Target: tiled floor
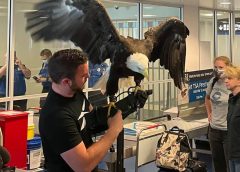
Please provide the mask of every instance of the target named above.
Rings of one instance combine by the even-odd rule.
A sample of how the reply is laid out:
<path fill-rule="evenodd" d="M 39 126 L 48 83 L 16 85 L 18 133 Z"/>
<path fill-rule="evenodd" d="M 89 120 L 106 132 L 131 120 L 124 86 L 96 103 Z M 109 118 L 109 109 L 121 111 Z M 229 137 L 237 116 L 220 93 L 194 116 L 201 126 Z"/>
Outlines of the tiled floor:
<path fill-rule="evenodd" d="M 214 172 L 213 168 L 211 155 L 207 154 L 197 153 L 197 158 L 201 161 L 205 162 L 207 166 L 208 172 Z M 198 141 L 200 142 L 196 142 L 196 147 L 200 149 L 209 150 L 210 150 L 210 147 L 208 142 L 204 141 Z"/>
<path fill-rule="evenodd" d="M 212 162 L 211 155 L 207 154 L 205 154 L 197 153 L 196 156 L 197 159 L 206 163 L 207 167 L 207 172 L 215 172 L 212 169 Z M 151 162 L 153 163 L 150 163 L 138 168 L 138 172 L 159 172 L 159 168 L 156 167 L 155 162 Z M 135 157 L 133 157 L 125 160 L 124 161 L 125 172 L 135 172 Z M 205 149 L 207 150 L 209 149 L 209 145 L 205 143 L 199 142 L 201 143 L 197 143 L 197 148 Z M 101 163 L 100 165 L 101 169 L 107 170 L 106 164 L 105 163 Z M 28 170 L 28 171 L 33 172 L 42 172 L 45 170 L 39 169 L 32 170 Z"/>
<path fill-rule="evenodd" d="M 198 160 L 205 162 L 207 166 L 207 172 L 215 172 L 212 169 L 212 163 L 211 156 L 206 154 L 197 154 Z M 133 157 L 134 158 L 130 158 L 124 161 L 125 172 L 135 172 L 135 158 Z M 159 172 L 159 170 L 156 166 L 154 162 L 153 162 L 139 168 L 138 171 L 139 172 Z M 36 169 L 34 170 L 29 170 L 27 171 L 34 172 L 41 172 L 45 171 L 41 169 Z M 101 163 L 101 168 L 106 169 L 103 171 L 107 170 L 105 163 Z M 161 172 L 163 172 L 162 170 Z"/>
<path fill-rule="evenodd" d="M 207 154 L 197 153 L 196 156 L 197 159 L 206 163 L 207 167 L 207 172 L 215 172 L 212 169 L 212 162 L 211 155 Z M 155 162 L 151 162 L 153 163 L 150 163 L 138 168 L 138 172 L 159 172 L 159 169 L 156 167 Z M 133 158 L 126 159 L 124 162 L 125 172 L 135 172 L 135 157 L 131 157 Z M 201 142 L 197 144 L 197 148 L 199 148 L 209 150 L 209 145 Z M 107 169 L 105 164 L 103 162 L 101 165 L 102 168 L 106 169 Z M 105 168 L 104 167 L 105 165 Z"/>
<path fill-rule="evenodd" d="M 205 162 L 207 166 L 207 172 L 215 172 L 212 169 L 212 164 L 211 155 L 203 154 L 197 154 L 198 161 L 199 160 Z M 158 169 L 153 161 L 152 163 L 150 163 L 138 168 L 138 172 L 159 172 L 159 171 L 159 167 Z M 127 159 L 124 162 L 125 172 L 135 172 L 135 157 Z M 105 165 L 103 164 L 105 163 L 101 164 L 102 169 Z M 165 171 L 160 171 L 160 172 L 164 172 Z M 106 170 L 106 167 L 105 168 Z"/>
<path fill-rule="evenodd" d="M 198 156 L 199 160 L 205 162 L 206 163 L 208 172 L 214 172 L 213 169 L 211 155 L 205 154 L 198 154 Z"/>

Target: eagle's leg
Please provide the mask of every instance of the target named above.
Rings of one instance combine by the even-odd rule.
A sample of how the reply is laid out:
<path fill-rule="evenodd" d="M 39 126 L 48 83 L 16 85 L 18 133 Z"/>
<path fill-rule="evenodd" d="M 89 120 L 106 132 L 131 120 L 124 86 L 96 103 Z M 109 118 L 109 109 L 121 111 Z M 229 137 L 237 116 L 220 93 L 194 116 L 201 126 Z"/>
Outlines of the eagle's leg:
<path fill-rule="evenodd" d="M 141 87 L 140 82 L 141 84 L 141 80 L 137 80 L 135 79 L 136 86 L 134 90 L 134 94 L 136 94 L 138 90 L 142 90 Z"/>
<path fill-rule="evenodd" d="M 116 105 L 115 104 L 117 100 L 117 97 L 114 95 L 110 95 L 109 98 L 108 111 L 108 112 L 107 116 L 110 117 L 111 108 L 116 108 Z"/>
<path fill-rule="evenodd" d="M 109 104 L 107 105 L 108 107 L 108 117 L 110 117 L 111 113 L 111 109 L 114 108 L 112 109 L 117 109 L 115 104 L 117 101 L 117 97 L 114 95 L 117 93 L 118 89 L 118 79 L 119 81 L 118 68 L 113 64 L 112 63 L 110 70 L 110 74 L 107 82 L 106 89 L 107 90 L 106 94 L 108 95 L 109 99 Z"/>

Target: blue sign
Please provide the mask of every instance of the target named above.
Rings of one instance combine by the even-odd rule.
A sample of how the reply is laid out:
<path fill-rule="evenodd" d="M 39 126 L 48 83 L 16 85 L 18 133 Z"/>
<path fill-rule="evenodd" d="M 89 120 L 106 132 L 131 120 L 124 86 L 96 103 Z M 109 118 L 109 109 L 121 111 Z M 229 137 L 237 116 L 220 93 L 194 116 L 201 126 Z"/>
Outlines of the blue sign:
<path fill-rule="evenodd" d="M 207 84 L 209 80 L 201 80 L 197 81 L 189 82 L 189 102 L 195 102 L 193 101 L 203 100 L 205 97 L 206 93 L 205 89 L 207 88 Z"/>
<path fill-rule="evenodd" d="M 204 100 L 206 94 L 206 90 L 208 81 L 212 78 L 213 72 L 213 70 L 212 69 L 208 69 L 206 70 L 194 71 L 190 72 L 186 72 L 185 74 L 185 78 L 186 82 L 188 85 L 188 89 L 189 103 L 192 102 L 202 100 Z"/>

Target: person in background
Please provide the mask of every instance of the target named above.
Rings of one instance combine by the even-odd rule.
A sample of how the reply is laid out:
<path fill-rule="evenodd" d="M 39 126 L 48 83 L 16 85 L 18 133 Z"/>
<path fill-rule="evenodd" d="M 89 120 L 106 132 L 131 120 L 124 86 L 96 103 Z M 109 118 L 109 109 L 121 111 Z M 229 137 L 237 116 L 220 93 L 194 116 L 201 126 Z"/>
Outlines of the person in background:
<path fill-rule="evenodd" d="M 223 56 L 219 56 L 214 59 L 214 76 L 209 82 L 206 91 L 205 104 L 208 116 L 208 120 L 210 124 L 209 129 L 208 138 L 209 136 L 210 145 L 211 149 L 214 168 L 216 172 L 228 172 L 227 145 L 227 118 L 228 98 L 230 91 L 226 87 L 224 83 L 223 73 L 225 68 L 232 65 L 228 57 Z"/>
<path fill-rule="evenodd" d="M 31 75 L 31 71 L 26 67 L 16 55 L 16 51 L 15 53 L 14 58 L 14 96 L 20 96 L 25 95 L 26 91 L 26 83 L 25 79 L 30 79 Z M 0 78 L 1 76 L 0 83 L 0 97 L 5 97 L 6 95 L 6 74 L 7 64 L 6 64 L 0 68 Z M 25 111 L 27 108 L 27 100 L 25 99 L 23 100 L 18 100 L 14 101 L 14 107 L 12 107 L 16 110 L 20 110 Z M 7 58 L 6 56 L 5 58 Z"/>
<path fill-rule="evenodd" d="M 108 67 L 107 63 L 95 64 L 91 64 L 93 63 L 89 62 L 89 73 L 90 77 L 89 75 L 88 85 L 89 87 L 93 87 L 94 85 L 98 80 L 106 71 L 106 70 Z"/>
<path fill-rule="evenodd" d="M 52 55 L 52 52 L 48 49 L 43 49 L 40 53 L 41 59 L 43 63 L 42 62 L 42 66 L 38 75 L 40 76 L 38 77 L 33 77 L 37 83 L 41 83 L 43 87 L 42 89 L 42 93 L 46 93 L 49 92 L 49 91 L 51 87 L 51 80 L 49 76 L 48 69 L 48 62 Z M 42 108 L 45 102 L 46 98 L 45 97 L 41 97 L 43 98 L 40 98 L 40 108 Z"/>
<path fill-rule="evenodd" d="M 106 70 L 108 67 L 107 63 L 97 64 L 92 64 L 90 61 L 89 63 L 89 76 L 90 74 L 88 81 L 88 87 L 90 88 L 94 86 L 97 81 L 98 81 L 100 77 L 102 77 L 106 71 Z M 88 92 L 88 99 L 93 106 L 100 106 L 107 105 L 108 101 L 107 100 L 107 96 L 102 94 L 101 90 L 93 90 Z"/>
<path fill-rule="evenodd" d="M 226 68 L 224 73 L 225 77 L 225 82 L 226 86 L 231 92 L 228 102 L 227 126 L 228 132 L 228 150 L 229 162 L 230 172 L 240 172 L 240 67 L 231 66 L 233 67 L 228 67 Z"/>

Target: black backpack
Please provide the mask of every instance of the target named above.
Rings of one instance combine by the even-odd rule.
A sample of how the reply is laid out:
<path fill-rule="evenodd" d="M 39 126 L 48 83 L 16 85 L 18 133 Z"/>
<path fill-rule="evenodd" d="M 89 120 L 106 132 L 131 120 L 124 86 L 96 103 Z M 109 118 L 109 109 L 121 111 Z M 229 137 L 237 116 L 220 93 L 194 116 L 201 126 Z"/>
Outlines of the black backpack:
<path fill-rule="evenodd" d="M 213 81 L 211 87 L 212 85 L 212 89 L 213 88 L 215 84 L 219 79 L 218 77 L 214 77 Z"/>

